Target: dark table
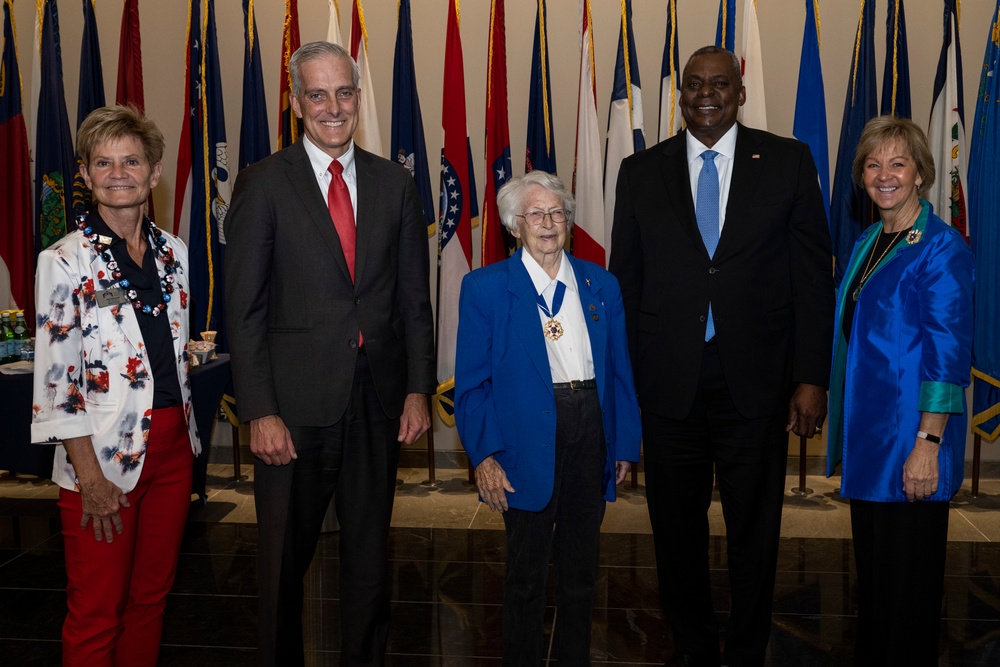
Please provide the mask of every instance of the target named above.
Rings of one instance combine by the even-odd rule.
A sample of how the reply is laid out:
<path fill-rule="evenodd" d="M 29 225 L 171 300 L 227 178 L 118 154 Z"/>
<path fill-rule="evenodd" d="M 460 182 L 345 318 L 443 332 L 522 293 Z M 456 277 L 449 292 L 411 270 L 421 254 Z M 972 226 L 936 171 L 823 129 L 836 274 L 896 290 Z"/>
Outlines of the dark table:
<path fill-rule="evenodd" d="M 33 376 L 29 374 L 13 375 L 0 375 L 0 470 L 30 474 L 46 478 L 51 475 L 55 445 L 30 444 L 30 428 Z M 207 464 L 213 429 L 222 396 L 230 381 L 230 363 L 228 354 L 219 354 L 218 360 L 190 369 L 193 410 L 202 445 L 202 454 L 195 459 L 192 489 L 204 501 L 206 497 Z"/>

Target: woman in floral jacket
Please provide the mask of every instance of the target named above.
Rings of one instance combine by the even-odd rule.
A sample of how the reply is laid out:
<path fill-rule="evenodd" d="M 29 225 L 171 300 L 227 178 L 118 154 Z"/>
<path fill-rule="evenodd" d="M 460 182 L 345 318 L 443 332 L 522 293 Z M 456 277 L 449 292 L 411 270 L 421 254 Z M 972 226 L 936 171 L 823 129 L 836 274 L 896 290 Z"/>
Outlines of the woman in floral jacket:
<path fill-rule="evenodd" d="M 134 108 L 118 106 L 95 110 L 79 128 L 77 144 L 81 175 L 95 198 L 89 214 L 76 219 L 78 229 L 40 253 L 36 278 L 37 319 L 32 441 L 58 444 L 52 478 L 61 488 L 59 500 L 68 578 L 68 614 L 63 627 L 63 665 L 156 665 L 166 596 L 171 587 L 190 500 L 192 459 L 200 450 L 191 408 L 187 358 L 188 322 L 187 249 L 178 238 L 160 231 L 144 214 L 145 202 L 161 176 L 164 140 L 157 127 Z"/>

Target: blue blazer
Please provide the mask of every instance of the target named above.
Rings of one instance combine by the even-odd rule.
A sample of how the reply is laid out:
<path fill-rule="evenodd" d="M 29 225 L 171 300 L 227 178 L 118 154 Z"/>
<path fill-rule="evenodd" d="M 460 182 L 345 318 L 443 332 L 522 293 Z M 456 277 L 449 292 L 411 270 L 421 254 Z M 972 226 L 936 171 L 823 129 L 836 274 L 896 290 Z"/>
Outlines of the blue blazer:
<path fill-rule="evenodd" d="M 455 377 L 455 417 L 459 435 L 473 465 L 477 466 L 491 454 L 503 468 L 515 492 L 506 494 L 509 507 L 536 512 L 546 507 L 552 495 L 555 461 L 556 411 L 552 379 L 536 300 L 537 294 L 518 250 L 510 259 L 477 270 L 465 276 L 461 289 Z M 605 500 L 615 500 L 615 472 L 617 460 L 638 461 L 641 435 L 640 417 L 627 346 L 623 302 L 616 278 L 596 265 L 564 254 L 574 271 L 589 332 L 599 398 L 602 409 L 607 452 L 603 479 Z"/>
<path fill-rule="evenodd" d="M 844 305 L 854 278 L 863 267 L 882 228 L 881 223 L 871 226 L 858 240 L 841 285 L 838 300 L 831 380 L 828 442 L 827 475 L 832 475 L 838 463 L 842 463 L 842 497 L 883 502 L 904 502 L 902 468 L 914 445 L 922 412 L 950 413 L 939 454 L 939 489 L 929 500 L 949 501 L 962 485 L 966 436 L 965 388 L 970 381 L 973 322 L 973 256 L 962 236 L 932 213 L 926 201 L 910 235 L 893 248 L 864 285 L 857 303 L 850 342 L 843 336 Z"/>

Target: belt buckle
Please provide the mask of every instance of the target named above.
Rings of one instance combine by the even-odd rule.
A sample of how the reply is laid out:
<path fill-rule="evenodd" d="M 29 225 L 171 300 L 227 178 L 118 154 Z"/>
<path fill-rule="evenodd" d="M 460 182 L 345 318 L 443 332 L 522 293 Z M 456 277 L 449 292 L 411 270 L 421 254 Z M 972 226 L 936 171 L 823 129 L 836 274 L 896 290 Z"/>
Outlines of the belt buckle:
<path fill-rule="evenodd" d="M 569 383 L 571 390 L 575 392 L 584 389 L 584 381 L 576 380 L 571 380 Z"/>

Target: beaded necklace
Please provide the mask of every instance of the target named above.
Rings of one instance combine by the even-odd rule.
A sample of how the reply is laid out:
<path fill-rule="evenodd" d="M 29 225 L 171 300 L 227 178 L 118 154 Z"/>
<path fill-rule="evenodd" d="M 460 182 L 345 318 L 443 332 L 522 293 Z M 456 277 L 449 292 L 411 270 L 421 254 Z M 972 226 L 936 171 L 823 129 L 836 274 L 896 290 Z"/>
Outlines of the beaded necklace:
<path fill-rule="evenodd" d="M 112 288 L 122 288 L 135 310 L 151 317 L 155 317 L 166 310 L 174 288 L 176 264 L 172 249 L 166 245 L 166 239 L 162 234 L 161 230 L 145 217 L 143 223 L 146 227 L 148 242 L 161 256 L 164 266 L 164 273 L 160 276 L 161 290 L 161 302 L 155 306 L 145 303 L 138 298 L 138 294 L 128 279 L 124 278 L 118 263 L 114 258 L 108 244 L 102 242 L 102 238 L 86 222 L 89 215 L 85 213 L 77 217 L 76 224 L 104 261 L 112 278 L 119 282 Z"/>

